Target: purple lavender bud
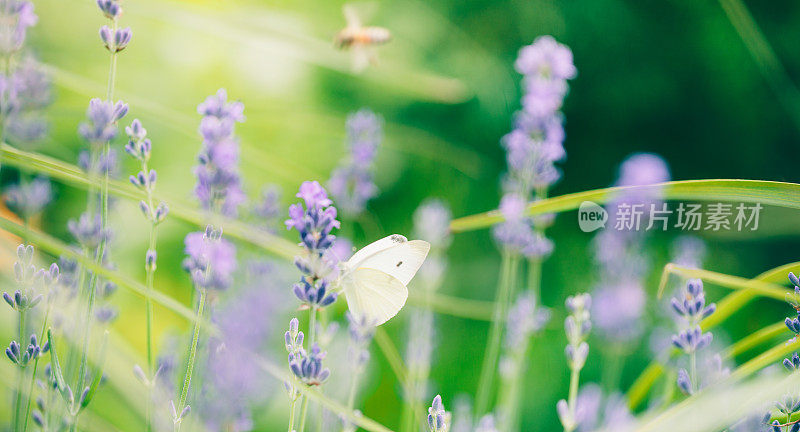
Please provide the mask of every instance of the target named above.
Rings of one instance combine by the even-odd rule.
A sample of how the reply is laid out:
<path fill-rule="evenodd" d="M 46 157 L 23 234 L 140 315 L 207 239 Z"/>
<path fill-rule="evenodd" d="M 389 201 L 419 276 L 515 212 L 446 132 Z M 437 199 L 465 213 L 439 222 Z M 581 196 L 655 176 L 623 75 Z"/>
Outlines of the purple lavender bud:
<path fill-rule="evenodd" d="M 790 272 L 789 271 L 788 277 L 792 284 L 796 286 L 800 286 L 800 280 L 794 273 Z"/>
<path fill-rule="evenodd" d="M 156 251 L 152 249 L 148 249 L 146 253 L 146 270 L 151 271 L 151 272 L 156 270 L 157 251 L 156 253 Z"/>
<path fill-rule="evenodd" d="M 16 306 L 16 304 L 14 300 L 7 292 L 3 292 L 3 299 L 13 308 L 17 307 Z"/>
<path fill-rule="evenodd" d="M 151 211 L 149 205 L 143 200 L 139 202 L 139 207 L 141 211 L 149 221 L 151 218 Z M 131 176 L 131 181 L 133 181 L 133 176 Z"/>
<path fill-rule="evenodd" d="M 97 0 L 97 4 L 99 8 L 108 19 L 114 19 L 118 18 L 121 14 L 122 10 L 118 1 L 114 0 Z"/>
<path fill-rule="evenodd" d="M 787 328 L 796 334 L 800 334 L 800 320 L 796 317 L 794 318 L 786 318 L 785 321 Z"/>
<path fill-rule="evenodd" d="M 33 422 L 38 426 L 41 428 L 44 428 L 44 420 L 41 412 L 37 410 L 34 410 L 31 414 Z"/>
<path fill-rule="evenodd" d="M 692 385 L 691 380 L 688 373 L 685 369 L 679 369 L 677 379 L 677 384 L 682 393 L 689 395 L 693 394 Z"/>
<path fill-rule="evenodd" d="M 167 205 L 162 202 L 157 205 L 157 207 L 155 213 L 155 221 L 158 223 L 162 222 L 166 217 L 169 211 Z"/>
<path fill-rule="evenodd" d="M 88 404 L 87 399 L 90 389 L 89 387 L 85 387 L 79 398 L 79 406 L 84 407 Z"/>
<path fill-rule="evenodd" d="M 177 418 L 180 420 L 184 419 L 190 412 L 191 411 L 191 407 L 190 405 L 186 405 L 180 414 L 181 415 Z"/>

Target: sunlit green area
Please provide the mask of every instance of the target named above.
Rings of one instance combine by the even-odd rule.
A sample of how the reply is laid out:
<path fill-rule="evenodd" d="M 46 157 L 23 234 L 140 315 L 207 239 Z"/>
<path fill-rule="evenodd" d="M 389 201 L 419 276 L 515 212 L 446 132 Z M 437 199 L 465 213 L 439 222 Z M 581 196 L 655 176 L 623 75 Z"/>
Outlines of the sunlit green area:
<path fill-rule="evenodd" d="M 613 185 L 620 162 L 633 152 L 657 152 L 668 164 L 673 179 L 755 179 L 794 183 L 800 180 L 795 162 L 800 153 L 800 53 L 798 49 L 800 6 L 797 2 L 622 2 L 610 0 L 569 1 L 386 1 L 356 4 L 368 23 L 390 29 L 393 39 L 377 49 L 377 61 L 362 72 L 352 71 L 352 53 L 334 48 L 333 36 L 346 25 L 341 2 L 301 0 L 291 2 L 141 0 L 124 2 L 121 24 L 132 28 L 133 41 L 118 57 L 114 96 L 130 105 L 123 126 L 138 117 L 153 143 L 152 167 L 158 171 L 158 196 L 200 215 L 196 224 L 171 214 L 159 229 L 155 290 L 193 310 L 193 283 L 182 267 L 185 235 L 217 220 L 196 210 L 193 170 L 201 144 L 197 105 L 220 88 L 245 105 L 246 121 L 237 126 L 243 184 L 252 208 L 267 185 L 278 185 L 287 208 L 303 180 L 326 182 L 346 153 L 345 118 L 365 106 L 385 118 L 385 138 L 379 148 L 374 174 L 379 193 L 356 220 L 344 220 L 340 233 L 360 247 L 394 232 L 412 236 L 414 210 L 428 197 L 442 198 L 457 218 L 496 209 L 501 196 L 501 174 L 507 170 L 500 138 L 512 128 L 513 114 L 520 108 L 520 76 L 512 67 L 519 48 L 548 33 L 572 49 L 578 71 L 564 103 L 567 160 L 560 165 L 564 177 L 549 192 L 554 197 Z M 435 315 L 436 330 L 426 402 L 440 393 L 448 409 L 476 394 L 502 256 L 488 228 L 455 233 Z M 92 0 L 35 0 L 38 24 L 29 30 L 28 45 L 53 79 L 53 104 L 45 110 L 50 126 L 48 136 L 31 151 L 74 165 L 85 144 L 77 134 L 90 98 L 106 96 L 109 58 L 98 37 L 98 28 L 107 22 Z M 542 268 L 541 302 L 554 311 L 550 323 L 532 339 L 523 381 L 520 430 L 561 430 L 555 402 L 567 396 L 570 376 L 564 360 L 564 301 L 568 295 L 592 290 L 597 270 L 592 254 L 593 234 L 579 231 L 573 204 L 546 232 L 556 246 Z M 145 303 L 141 295 L 121 287 L 111 300 L 120 315 L 110 328 L 104 366 L 105 380 L 81 421 L 81 431 L 144 431 L 145 396 L 132 368 L 146 361 Z M 788 199 L 782 205 L 765 205 L 757 232 L 699 232 L 708 249 L 702 269 L 748 279 L 797 259 L 797 189 L 769 190 L 758 184 L 753 188 Z M 275 268 L 262 280 L 247 280 L 242 270 L 232 289 L 213 299 L 220 308 L 262 284 L 271 297 L 262 339 L 252 341 L 262 360 L 287 374 L 283 335 L 291 316 L 307 320 L 291 290 L 298 275 L 290 256 L 260 247 L 272 239 L 247 233 L 266 222 L 242 210 L 234 238 L 243 270 L 246 259 L 271 260 Z M 594 336 L 581 381 L 626 393 L 653 359 L 648 340 L 655 328 L 671 326 L 665 300 L 655 296 L 678 229 L 651 234 L 642 253 L 648 257 L 646 330 L 638 341 L 622 350 Z M 396 366 L 408 349 L 410 309 L 427 307 L 411 282 L 409 306 L 380 329 L 356 405 L 365 415 L 391 430 L 400 430 L 404 391 Z M 117 273 L 143 284 L 149 227 L 135 199 L 115 198 L 108 223 L 116 231 L 110 246 Z M 740 302 L 714 334 L 726 347 L 791 314 L 780 291 Z M 66 225 L 86 208 L 86 190 L 69 182 L 54 181 L 55 199 L 31 227 L 69 244 L 72 240 Z M 252 414 L 254 431 L 284 430 L 289 409 L 282 381 L 265 372 L 258 377 L 261 397 L 243 408 Z M 193 323 L 173 309 L 156 303 L 154 335 L 156 350 L 183 360 Z M 325 318 L 343 323 L 328 352 L 333 379 L 341 379 L 347 367 L 346 303 L 341 298 Z M 788 340 L 792 333 L 781 326 L 754 346 L 746 346 L 729 356 L 731 369 Z M 13 291 L 15 250 L 21 239 L 6 229 L 1 231 L 2 291 Z M 0 425 L 10 419 L 16 370 L 4 357 L 0 364 Z M 4 344 L 16 336 L 15 314 L 0 304 L 0 341 Z M 738 281 L 706 279 L 707 300 L 719 302 Z M 340 430 L 340 421 L 312 403 L 308 431 L 323 417 L 327 430 Z M 140 167 L 122 152 L 123 136 L 111 144 L 120 154 L 122 181 Z M 19 168 L 0 160 L 2 186 L 12 184 L 21 176 Z M 274 221 L 270 228 L 286 245 L 298 242 L 297 233 Z M 674 376 L 658 377 L 646 402 L 674 386 Z M 328 397 L 346 404 L 345 380 L 322 389 Z M 192 411 L 183 430 L 204 431 L 203 413 Z M 786 269 L 767 278 L 771 290 L 787 284 Z M 58 259 L 44 249 L 36 255 L 41 266 Z M 6 208 L 3 217 L 18 222 Z M 156 407 L 166 417 L 168 405 Z M 477 300 L 464 306 L 458 299 Z"/>

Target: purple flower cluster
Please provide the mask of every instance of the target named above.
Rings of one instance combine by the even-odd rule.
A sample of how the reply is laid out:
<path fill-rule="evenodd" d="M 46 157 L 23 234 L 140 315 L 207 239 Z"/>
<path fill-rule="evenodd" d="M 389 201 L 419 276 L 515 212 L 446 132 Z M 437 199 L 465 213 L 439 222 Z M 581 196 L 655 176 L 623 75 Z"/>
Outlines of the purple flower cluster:
<path fill-rule="evenodd" d="M 318 344 L 314 343 L 308 353 L 303 347 L 304 334 L 299 329 L 299 321 L 294 317 L 290 322 L 289 330 L 285 334 L 285 342 L 288 355 L 288 362 L 291 371 L 300 381 L 309 386 L 316 386 L 320 385 L 326 381 L 330 375 L 330 370 L 323 367 L 322 363 L 326 354 L 322 352 Z"/>
<path fill-rule="evenodd" d="M 520 254 L 532 259 L 546 257 L 553 251 L 553 243 L 532 226 L 531 219 L 525 216 L 526 202 L 523 197 L 516 193 L 508 193 L 502 199 L 500 205 L 500 211 L 505 221 L 494 226 L 492 232 L 496 241 L 509 251 Z"/>
<path fill-rule="evenodd" d="M 615 197 L 606 207 L 610 218 L 608 228 L 599 232 L 593 242 L 595 261 L 597 262 L 599 279 L 594 288 L 594 307 L 592 311 L 593 320 L 599 333 L 605 338 L 616 343 L 627 343 L 639 337 L 642 329 L 640 323 L 647 301 L 643 283 L 649 269 L 649 264 L 641 250 L 645 247 L 646 232 L 626 229 L 616 229 L 613 217 L 621 212 L 617 210 L 623 205 L 640 205 L 644 207 L 657 202 L 659 191 L 652 189 L 636 190 L 626 189 Z M 669 180 L 669 171 L 664 160 L 654 154 L 634 154 L 626 159 L 621 165 L 615 186 L 644 186 Z"/>
<path fill-rule="evenodd" d="M 108 101 L 104 101 L 98 98 L 93 98 L 90 101 L 87 111 L 88 122 L 82 123 L 79 127 L 79 133 L 84 140 L 94 145 L 106 143 L 114 139 L 118 133 L 118 128 L 117 123 L 128 113 L 128 105 L 120 101 L 115 103 Z"/>
<path fill-rule="evenodd" d="M 364 211 L 367 202 L 377 194 L 378 190 L 373 180 L 372 170 L 377 150 L 383 138 L 383 118 L 368 109 L 362 109 L 349 115 L 346 122 L 347 138 L 349 149 L 349 155 L 332 174 L 327 186 L 342 212 L 351 217 L 355 216 Z"/>
<path fill-rule="evenodd" d="M 261 199 L 252 210 L 253 215 L 258 219 L 258 224 L 268 231 L 275 231 L 283 214 L 283 209 L 281 206 L 281 190 L 279 186 L 275 185 L 268 185 L 262 188 Z"/>
<path fill-rule="evenodd" d="M 129 179 L 132 184 L 145 193 L 147 200 L 143 200 L 139 202 L 140 209 L 147 220 L 155 224 L 161 223 L 165 218 L 168 212 L 168 208 L 165 203 L 161 202 L 153 209 L 152 200 L 152 195 L 154 191 L 157 177 L 156 171 L 148 168 L 148 164 L 151 154 L 152 143 L 150 139 L 146 137 L 147 132 L 138 119 L 135 119 L 125 130 L 129 140 L 125 146 L 125 150 L 128 154 L 141 163 L 141 169 L 136 176 L 131 175 Z M 148 251 L 148 256 L 152 255 L 153 264 L 155 261 L 155 251 Z"/>
<path fill-rule="evenodd" d="M 334 276 L 337 270 L 338 260 L 329 252 L 336 239 L 331 233 L 334 228 L 340 228 L 340 223 L 336 220 L 337 211 L 328 197 L 324 188 L 317 181 L 306 181 L 300 187 L 297 197 L 302 199 L 305 205 L 299 204 L 292 204 L 289 208 L 289 219 L 285 222 L 288 230 L 294 228 L 299 232 L 301 241 L 305 254 L 295 257 L 295 265 L 303 275 L 299 283 L 294 285 L 293 290 L 296 296 L 306 305 L 313 307 L 325 307 L 335 302 L 338 294 L 329 290 L 330 278 Z"/>
<path fill-rule="evenodd" d="M 36 24 L 39 19 L 34 12 L 34 4 L 28 1 L 14 0 L 0 0 L 0 20 L 3 24 L 0 30 L 0 53 L 6 57 L 20 50 L 25 42 L 28 28 Z"/>
<path fill-rule="evenodd" d="M 98 247 L 101 242 L 106 241 L 110 238 L 112 234 L 110 230 L 102 226 L 101 216 L 96 213 L 93 216 L 86 212 L 80 215 L 78 220 L 70 219 L 67 224 L 68 229 L 78 243 L 85 249 L 89 251 L 93 251 Z"/>
<path fill-rule="evenodd" d="M 671 300 L 671 304 L 674 311 L 683 321 L 683 329 L 676 334 L 672 336 L 672 344 L 690 357 L 691 371 L 681 368 L 678 372 L 677 383 L 680 390 L 687 395 L 692 394 L 700 388 L 699 377 L 696 369 L 696 353 L 711 344 L 713 336 L 710 332 L 703 333 L 700 326 L 700 322 L 715 312 L 716 304 L 706 304 L 702 281 L 698 279 L 691 279 L 687 282 L 685 290 Z"/>
<path fill-rule="evenodd" d="M 417 277 L 425 283 L 425 287 L 433 289 L 437 288 L 447 268 L 447 261 L 443 251 L 452 243 L 452 237 L 449 227 L 452 216 L 452 212 L 445 202 L 436 198 L 428 198 L 422 202 L 413 215 L 415 237 L 427 241 L 431 244 L 431 251 L 419 271 Z"/>
<path fill-rule="evenodd" d="M 528 200 L 532 191 L 546 189 L 559 179 L 560 174 L 554 163 L 563 159 L 566 154 L 563 147 L 564 134 L 562 114 L 560 110 L 568 89 L 567 80 L 574 78 L 577 72 L 573 62 L 572 52 L 567 46 L 560 44 L 550 36 L 540 36 L 530 45 L 524 47 L 520 50 L 515 66 L 516 70 L 523 75 L 523 83 L 522 110 L 516 114 L 515 129 L 502 139 L 502 143 L 507 152 L 507 160 L 509 171 L 506 186 L 507 190 L 516 192 Z"/>
<path fill-rule="evenodd" d="M 597 384 L 589 384 L 581 388 L 576 403 L 576 419 L 578 432 L 588 432 L 598 430 L 605 430 L 623 432 L 633 430 L 634 419 L 623 396 L 617 393 L 605 395 L 602 389 Z"/>
<path fill-rule="evenodd" d="M 571 50 L 550 36 L 540 36 L 530 45 L 524 47 L 520 50 L 515 66 L 516 70 L 523 75 L 522 109 L 516 113 L 513 130 L 502 138 L 501 143 L 506 151 L 506 159 L 509 170 L 504 181 L 505 195 L 501 201 L 501 211 L 507 221 L 495 227 L 494 236 L 499 243 L 509 250 L 522 254 L 531 259 L 539 259 L 551 254 L 553 246 L 541 233 L 549 218 L 537 220 L 523 217 L 525 204 L 530 200 L 544 197 L 548 188 L 560 178 L 560 173 L 555 164 L 566 156 L 563 144 L 564 139 L 563 116 L 560 110 L 568 89 L 567 80 L 574 78 L 577 72 L 573 63 Z"/>
<path fill-rule="evenodd" d="M 376 327 L 367 317 L 356 317 L 349 312 L 347 314 L 349 339 L 348 356 L 354 374 L 361 373 L 369 360 L 370 356 L 368 347 L 373 338 Z"/>
<path fill-rule="evenodd" d="M 249 408 L 266 400 L 270 396 L 264 389 L 264 381 L 267 377 L 259 364 L 253 361 L 253 353 L 259 353 L 273 328 L 273 317 L 280 312 L 281 303 L 277 301 L 278 291 L 282 289 L 281 281 L 285 279 L 281 273 L 282 268 L 265 261 L 248 262 L 242 289 L 237 289 L 235 295 L 226 296 L 212 310 L 211 320 L 219 326 L 220 334 L 210 337 L 207 361 L 199 363 L 204 370 L 201 376 L 206 377 L 202 384 L 203 389 L 199 396 L 197 413 L 203 418 L 208 430 L 221 431 L 249 431 L 254 427 Z"/>
<path fill-rule="evenodd" d="M 119 0 L 97 0 L 97 5 L 106 18 L 112 22 L 112 26 L 103 25 L 99 32 L 100 38 L 107 50 L 113 54 L 115 54 L 125 49 L 132 37 L 132 32 L 130 27 L 120 28 L 117 27 L 117 21 L 122 13 L 122 9 Z"/>
<path fill-rule="evenodd" d="M 51 103 L 51 84 L 49 76 L 43 71 L 41 66 L 32 56 L 28 56 L 9 68 L 8 72 L 0 73 L 0 116 L 3 120 L 3 134 L 5 139 L 18 145 L 27 146 L 42 139 L 47 134 L 47 123 L 42 114 L 42 109 Z"/>
<path fill-rule="evenodd" d="M 187 256 L 183 263 L 184 269 L 189 272 L 197 289 L 205 289 L 224 290 L 230 287 L 233 281 L 233 273 L 237 266 L 235 245 L 222 237 L 222 232 L 209 225 L 204 232 L 191 232 L 185 238 L 185 252 Z"/>
<path fill-rule="evenodd" d="M 543 328 L 551 318 L 551 311 L 547 308 L 537 304 L 535 295 L 531 292 L 525 292 L 519 296 L 517 300 L 508 312 L 505 344 L 507 348 L 513 348 L 522 345 L 530 336 Z"/>
<path fill-rule="evenodd" d="M 567 309 L 570 313 L 565 320 L 565 331 L 568 343 L 565 350 L 568 366 L 571 372 L 571 389 L 577 389 L 580 370 L 584 367 L 589 350 L 586 340 L 592 327 L 590 312 L 592 301 L 591 295 L 583 293 L 568 297 L 565 303 Z M 570 390 L 570 400 L 563 399 L 559 400 L 556 406 L 557 413 L 565 431 L 574 431 L 578 423 L 577 408 L 573 399 L 574 391 Z"/>
<path fill-rule="evenodd" d="M 197 107 L 198 113 L 204 116 L 198 129 L 203 138 L 203 145 L 194 172 L 197 177 L 197 183 L 195 187 L 195 194 L 205 209 L 220 212 L 224 215 L 233 217 L 237 215 L 238 207 L 247 199 L 242 189 L 239 171 L 239 144 L 234 132 L 236 122 L 243 122 L 245 118 L 243 114 L 244 105 L 240 102 L 228 102 L 225 89 L 219 89 L 215 95 L 211 95 Z"/>
<path fill-rule="evenodd" d="M 14 271 L 17 288 L 12 295 L 3 291 L 2 298 L 12 309 L 23 315 L 37 306 L 45 296 L 50 296 L 50 291 L 58 280 L 60 271 L 58 265 L 54 263 L 47 269 L 41 268 L 37 269 L 33 263 L 34 253 L 33 246 L 20 244 L 17 249 L 17 260 L 14 265 Z M 49 344 L 40 345 L 36 334 L 31 334 L 27 347 L 13 339 L 5 350 L 6 356 L 17 366 L 24 368 L 31 362 L 49 350 Z M 27 334 L 27 326 L 24 326 L 24 320 L 20 320 L 20 334 Z"/>
<path fill-rule="evenodd" d="M 451 419 L 451 414 L 445 410 L 442 400 L 441 395 L 436 395 L 433 400 L 431 405 L 428 409 L 427 421 L 430 432 L 446 432 L 448 431 Z"/>
<path fill-rule="evenodd" d="M 36 60 L 30 55 L 22 54 L 28 28 L 36 24 L 38 19 L 34 12 L 33 2 L 17 0 L 0 0 L 0 54 L 7 59 L 5 68 L 0 74 L 0 119 L 2 123 L 2 141 L 14 143 L 15 145 L 26 146 L 42 139 L 47 131 L 47 123 L 40 111 L 51 103 L 50 79 Z M 13 55 L 14 61 L 9 60 Z"/>
<path fill-rule="evenodd" d="M 29 219 L 33 216 L 40 213 L 46 205 L 50 203 L 53 197 L 51 185 L 47 179 L 41 177 L 37 177 L 30 181 L 22 181 L 17 184 L 9 186 L 6 193 L 5 200 L 8 206 L 13 209 L 25 219 Z"/>

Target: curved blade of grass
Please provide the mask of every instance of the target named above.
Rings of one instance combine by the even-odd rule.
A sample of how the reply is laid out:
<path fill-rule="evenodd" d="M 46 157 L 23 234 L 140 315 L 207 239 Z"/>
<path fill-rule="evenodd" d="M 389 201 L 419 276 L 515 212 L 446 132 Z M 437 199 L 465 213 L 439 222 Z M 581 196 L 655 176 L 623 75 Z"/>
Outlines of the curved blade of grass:
<path fill-rule="evenodd" d="M 742 383 L 738 377 L 732 376 L 716 385 L 709 387 L 658 413 L 648 414 L 638 421 L 633 430 L 640 432 L 672 432 L 676 431 L 693 432 L 718 431 L 739 421 L 756 410 L 764 401 L 777 400 L 785 393 L 795 390 L 800 384 L 800 375 L 792 374 L 788 376 L 762 376 L 750 381 Z"/>
<path fill-rule="evenodd" d="M 800 209 L 800 184 L 770 181 L 727 179 L 712 179 L 708 180 L 697 180 L 675 181 L 646 186 L 612 187 L 568 194 L 528 203 L 527 214 L 532 215 L 547 213 L 557 213 L 577 209 L 583 201 L 591 201 L 599 204 L 604 203 L 622 191 L 631 190 L 647 190 L 657 192 L 666 200 L 729 201 L 761 204 Z M 504 220 L 498 209 L 483 213 L 462 217 L 452 221 L 450 227 L 452 232 L 463 232 L 487 228 Z"/>
<path fill-rule="evenodd" d="M 673 263 L 669 263 L 664 267 L 657 295 L 660 299 L 670 274 L 680 275 L 686 278 L 696 278 L 728 288 L 738 290 L 748 290 L 753 293 L 761 296 L 783 301 L 788 290 L 783 286 L 757 279 L 749 279 L 716 272 L 679 266 Z"/>
<path fill-rule="evenodd" d="M 407 369 L 399 352 L 395 345 L 383 327 L 377 327 L 374 336 L 374 340 L 383 353 L 387 361 L 390 365 L 400 384 L 405 387 L 408 383 L 407 378 Z"/>
<path fill-rule="evenodd" d="M 720 324 L 734 313 L 742 308 L 751 300 L 759 295 L 759 291 L 751 287 L 747 283 L 766 284 L 759 287 L 766 288 L 772 295 L 777 290 L 787 291 L 782 287 L 768 283 L 774 281 L 783 280 L 788 272 L 800 270 L 800 262 L 793 262 L 766 271 L 751 280 L 704 270 L 698 270 L 689 274 L 679 271 L 694 270 L 680 267 L 669 263 L 662 274 L 659 290 L 659 297 L 667 282 L 668 275 L 675 273 L 689 277 L 700 277 L 724 286 L 733 280 L 739 290 L 726 296 L 718 302 L 716 312 L 701 322 L 702 330 L 708 330 Z M 655 360 L 643 370 L 631 386 L 627 393 L 628 405 L 632 410 L 637 408 L 643 401 L 656 381 L 663 373 L 663 366 Z M 741 339 L 729 347 L 724 355 L 729 358 L 740 354 L 780 335 L 785 327 L 782 321 L 761 329 Z M 779 300 L 783 300 L 783 295 L 777 296 Z M 671 355 L 677 354 L 674 350 Z"/>
<path fill-rule="evenodd" d="M 460 298 L 434 293 L 421 294 L 414 291 L 410 291 L 408 300 L 409 304 L 417 306 L 427 307 L 437 313 L 463 318 L 482 321 L 491 321 L 493 313 L 493 302 Z"/>
<path fill-rule="evenodd" d="M 226 236 L 248 243 L 284 258 L 291 258 L 299 253 L 299 247 L 289 241 L 239 221 L 215 215 L 210 215 L 200 210 L 166 198 L 156 193 L 153 198 L 158 201 L 164 201 L 169 207 L 170 215 L 193 225 L 203 226 L 212 218 L 216 225 L 221 226 Z M 76 166 L 42 155 L 20 150 L 6 144 L 0 144 L 1 159 L 7 164 L 33 171 L 74 186 L 86 189 L 100 179 L 86 174 Z M 145 195 L 130 184 L 112 179 L 109 183 L 109 193 L 116 196 L 136 201 L 145 199 Z"/>
<path fill-rule="evenodd" d="M 798 128 L 800 128 L 800 91 L 791 79 L 786 69 L 779 59 L 755 21 L 744 2 L 740 0 L 718 0 L 727 17 L 742 40 L 764 78 L 786 110 Z"/>
<path fill-rule="evenodd" d="M 59 240 L 32 229 L 27 229 L 23 226 L 0 216 L 0 228 L 20 237 L 25 235 L 31 244 L 35 244 L 38 249 L 45 251 L 54 256 L 63 256 L 77 262 L 86 268 L 121 287 L 125 288 L 142 297 L 148 297 L 168 309 L 192 321 L 196 319 L 196 314 L 184 305 L 173 298 L 154 290 L 149 293 L 144 285 L 117 272 L 96 264 L 94 260 L 83 255 Z M 203 326 L 210 329 L 210 323 L 206 320 L 202 320 Z"/>

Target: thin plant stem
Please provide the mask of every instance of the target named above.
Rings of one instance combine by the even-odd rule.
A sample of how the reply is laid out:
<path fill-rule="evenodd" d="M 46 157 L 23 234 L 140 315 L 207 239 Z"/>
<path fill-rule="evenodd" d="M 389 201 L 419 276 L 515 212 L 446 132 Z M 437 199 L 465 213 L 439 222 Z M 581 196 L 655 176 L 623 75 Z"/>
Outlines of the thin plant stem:
<path fill-rule="evenodd" d="M 146 312 L 146 342 L 148 379 L 153 380 L 155 373 L 155 366 L 152 327 L 153 327 L 153 310 L 152 293 L 154 285 L 155 264 L 152 268 L 146 261 L 145 265 L 146 271 L 146 294 L 145 298 Z M 158 221 L 157 221 L 153 212 L 153 200 L 151 187 L 147 186 L 146 191 L 148 207 L 151 213 L 150 216 L 151 223 L 149 237 L 148 253 L 156 250 Z M 153 387 L 154 383 L 150 382 L 147 387 L 147 395 L 145 419 L 147 432 L 152 432 L 153 392 Z M 147 174 L 149 172 L 146 158 L 142 163 L 142 171 Z"/>
<path fill-rule="evenodd" d="M 316 341 L 316 321 L 318 309 L 316 306 L 312 305 L 309 309 L 309 333 L 310 335 L 308 348 L 310 349 Z M 304 432 L 304 429 L 306 420 L 309 401 L 308 397 L 304 396 L 301 405 L 299 432 Z"/>
<path fill-rule="evenodd" d="M 86 324 L 84 330 L 81 359 L 76 389 L 79 391 L 83 388 L 87 365 L 88 348 L 96 290 L 99 278 L 97 274 L 93 273 L 90 281 L 89 294 L 86 311 Z M 109 171 L 107 168 L 103 170 L 103 179 L 100 196 L 101 223 L 101 227 L 104 232 L 107 228 L 108 224 L 108 205 Z M 115 51 L 111 53 L 110 60 L 106 100 L 112 104 L 117 65 L 117 53 Z M 100 241 L 95 257 L 96 264 L 101 265 L 107 245 L 107 239 L 104 235 Z M 110 140 L 103 143 L 100 161 L 106 161 L 110 152 Z M 115 16 L 112 20 L 112 35 L 118 28 L 118 21 Z M 75 415 L 74 422 L 76 429 L 79 416 Z"/>
<path fill-rule="evenodd" d="M 29 385 L 27 395 L 27 403 L 22 431 L 27 432 L 28 417 L 30 416 L 31 408 L 31 404 L 33 397 L 33 389 L 38 368 L 39 358 L 38 356 L 35 360 Z M 49 301 L 46 307 L 41 333 L 40 341 L 44 341 L 45 339 L 50 310 Z"/>
<path fill-rule="evenodd" d="M 691 389 L 694 394 L 698 389 L 697 382 L 697 367 L 696 354 L 693 350 L 690 355 L 690 369 Z"/>
<path fill-rule="evenodd" d="M 569 390 L 568 401 L 568 406 L 570 414 L 570 418 L 575 418 L 577 397 L 579 386 L 579 381 L 581 368 L 576 367 L 572 367 L 571 370 Z M 575 429 L 574 425 L 568 425 L 570 428 L 564 427 L 565 432 L 571 432 Z"/>
<path fill-rule="evenodd" d="M 189 389 L 191 382 L 194 365 L 196 360 L 197 346 L 199 338 L 200 328 L 200 321 L 203 314 L 206 300 L 207 290 L 206 288 L 200 288 L 200 295 L 197 312 L 198 319 L 195 321 L 192 340 L 187 362 L 187 366 L 179 401 L 179 406 L 177 412 L 182 412 L 185 407 Z M 181 421 L 176 424 L 176 430 L 180 430 Z"/>
<path fill-rule="evenodd" d="M 16 390 L 16 401 L 14 407 L 14 431 L 18 431 L 21 429 L 22 419 L 23 390 L 23 386 L 25 374 L 25 368 L 19 365 L 18 366 L 18 384 Z M 21 353 L 28 347 L 24 344 L 25 342 L 26 317 L 27 311 L 21 310 L 19 313 L 19 342 Z"/>
<path fill-rule="evenodd" d="M 295 413 L 296 409 L 297 397 L 294 397 L 291 402 L 290 405 L 290 414 L 289 419 L 288 428 L 287 432 L 293 432 L 294 430 L 294 425 Z"/>
<path fill-rule="evenodd" d="M 489 406 L 501 343 L 501 337 L 503 332 L 506 314 L 516 283 L 516 274 L 518 270 L 519 255 L 504 251 L 501 264 L 501 273 L 496 295 L 495 306 L 481 372 L 478 390 L 476 398 L 475 413 L 479 416 L 487 412 Z"/>

